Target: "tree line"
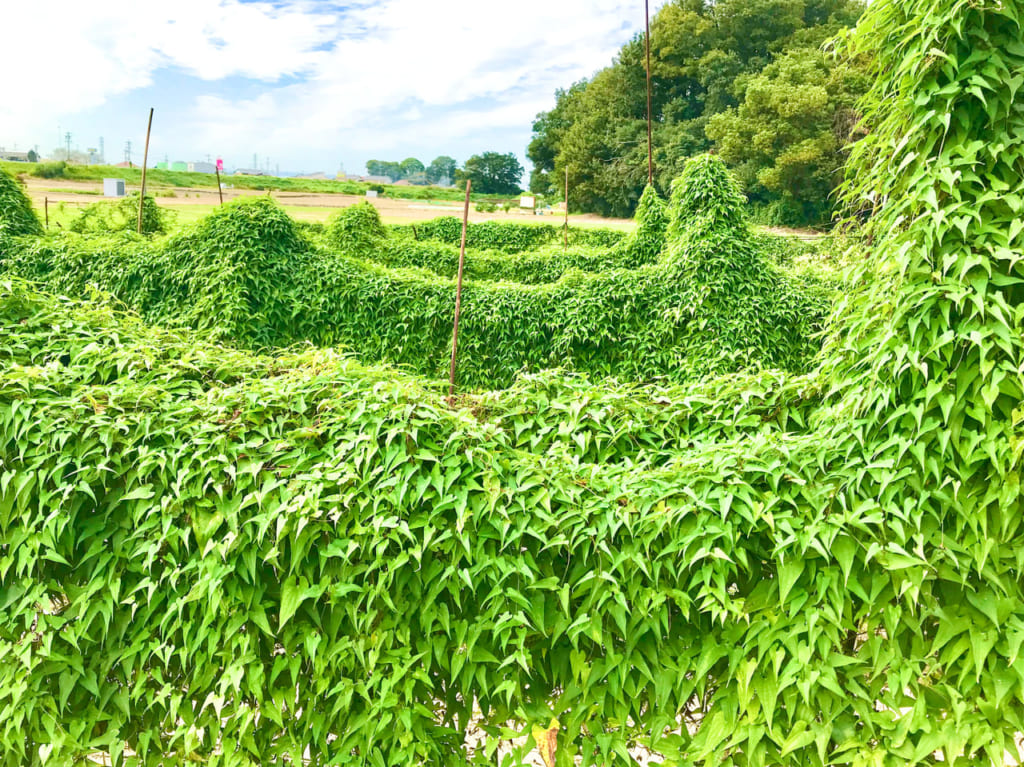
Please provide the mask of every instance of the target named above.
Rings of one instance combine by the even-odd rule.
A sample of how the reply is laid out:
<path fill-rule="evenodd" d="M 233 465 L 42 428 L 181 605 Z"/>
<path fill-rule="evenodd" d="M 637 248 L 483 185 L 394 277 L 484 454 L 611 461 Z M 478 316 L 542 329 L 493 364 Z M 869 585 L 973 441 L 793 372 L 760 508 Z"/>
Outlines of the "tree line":
<path fill-rule="evenodd" d="M 846 147 L 855 137 L 859 120 L 853 105 L 870 84 L 865 62 L 840 59 L 829 52 L 827 42 L 855 24 L 865 8 L 863 0 L 672 0 L 651 19 L 652 112 L 657 186 L 664 194 L 689 157 L 709 150 L 718 153 L 731 167 L 761 219 L 769 223 L 796 225 L 824 223 L 832 216 L 832 193 L 841 179 Z M 556 107 L 537 116 L 527 154 L 535 167 L 530 180 L 530 191 L 555 194 L 568 167 L 574 208 L 616 217 L 631 215 L 647 181 L 646 82 L 644 39 L 641 33 L 624 46 L 609 68 L 556 93 Z"/>
<path fill-rule="evenodd" d="M 521 191 L 524 168 L 513 153 L 484 152 L 469 158 L 460 169 L 455 159 L 447 156 L 440 156 L 426 166 L 418 159 L 410 157 L 400 162 L 373 160 L 366 162 L 368 175 L 389 177 L 393 181 L 406 180 L 413 184 L 422 185 L 453 183 L 463 189 L 467 180 L 471 180 L 474 191 L 487 194 L 517 194 Z"/>

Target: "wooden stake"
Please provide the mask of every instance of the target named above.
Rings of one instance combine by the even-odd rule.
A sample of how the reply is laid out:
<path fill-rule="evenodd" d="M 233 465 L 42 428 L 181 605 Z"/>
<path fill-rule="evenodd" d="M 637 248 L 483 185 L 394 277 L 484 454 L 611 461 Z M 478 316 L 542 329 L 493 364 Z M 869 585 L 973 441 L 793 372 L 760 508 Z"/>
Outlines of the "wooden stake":
<path fill-rule="evenodd" d="M 652 129 L 652 87 L 650 43 L 650 29 L 649 0 L 645 0 L 646 54 L 647 103 L 647 127 L 648 149 L 648 184 L 653 186 L 653 152 Z"/>
<path fill-rule="evenodd" d="M 220 201 L 220 205 L 223 205 L 223 193 L 219 171 L 219 167 L 215 167 L 216 176 L 218 188 L 219 197 Z"/>
<path fill-rule="evenodd" d="M 140 197 L 137 226 L 137 232 L 142 235 L 143 221 L 143 206 L 145 197 L 146 183 L 146 176 L 148 161 L 148 153 L 154 109 L 151 107 L 149 115 L 144 153 L 144 161 L 142 167 L 142 173 Z"/>
<path fill-rule="evenodd" d="M 46 229 L 50 228 L 49 227 L 48 204 L 48 197 L 45 197 L 44 200 L 45 224 Z"/>
<path fill-rule="evenodd" d="M 457 285 L 453 332 L 452 352 L 450 366 L 450 377 L 449 404 L 451 404 L 454 396 L 456 372 L 457 346 L 460 315 L 464 265 L 467 235 L 471 188 L 471 180 L 467 179 L 464 211 L 457 280 Z"/>
<path fill-rule="evenodd" d="M 564 233 L 564 246 L 567 250 L 569 242 L 569 211 L 568 207 L 569 185 L 569 172 L 568 167 L 566 167 L 565 174 L 565 194 L 564 198 L 565 204 Z"/>

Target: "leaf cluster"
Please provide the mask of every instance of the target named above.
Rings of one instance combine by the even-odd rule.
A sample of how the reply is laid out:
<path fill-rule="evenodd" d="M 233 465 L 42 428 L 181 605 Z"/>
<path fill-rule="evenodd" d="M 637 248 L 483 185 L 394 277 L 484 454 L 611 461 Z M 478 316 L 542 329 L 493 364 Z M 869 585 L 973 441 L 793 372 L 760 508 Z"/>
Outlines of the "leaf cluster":
<path fill-rule="evenodd" d="M 31 201 L 17 180 L 13 176 L 0 171 L 0 236 L 6 235 L 13 237 L 27 235 L 40 235 L 43 231 L 42 225 L 32 207 Z"/>

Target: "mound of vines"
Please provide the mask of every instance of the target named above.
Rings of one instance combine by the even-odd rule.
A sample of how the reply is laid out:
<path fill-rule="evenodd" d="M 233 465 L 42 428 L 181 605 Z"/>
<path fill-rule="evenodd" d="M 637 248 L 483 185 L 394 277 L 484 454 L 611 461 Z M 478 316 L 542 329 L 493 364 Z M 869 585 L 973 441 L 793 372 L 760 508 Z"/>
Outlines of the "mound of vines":
<path fill-rule="evenodd" d="M 65 295 L 80 295 L 96 284 L 154 323 L 197 327 L 216 340 L 258 348 L 306 343 L 349 348 L 365 362 L 392 362 L 431 377 L 445 376 L 449 367 L 454 280 L 420 268 L 390 268 L 373 259 L 402 263 L 395 253 L 422 254 L 422 261 L 458 258 L 452 246 L 391 238 L 368 203 L 337 213 L 323 234 L 329 247 L 313 248 L 278 206 L 266 197 L 227 204 L 197 225 L 153 246 L 120 239 L 49 237 L 0 252 L 4 270 L 38 281 Z M 519 373 L 563 366 L 596 376 L 641 381 L 663 378 L 677 383 L 721 372 L 769 368 L 805 370 L 819 346 L 816 340 L 828 302 L 825 295 L 792 278 L 760 256 L 741 222 L 734 238 L 743 244 L 721 254 L 705 272 L 694 270 L 689 254 L 665 255 L 650 263 L 632 263 L 639 240 L 650 244 L 650 227 L 642 222 L 637 235 L 615 250 L 544 251 L 532 254 L 473 253 L 471 274 L 489 277 L 466 283 L 462 299 L 460 383 L 471 388 L 507 387 Z M 724 194 L 737 195 L 723 167 L 713 181 L 725 183 Z M 606 271 L 582 272 L 579 266 L 612 267 Z M 694 161 L 694 170 L 718 160 Z M 520 283 L 491 281 L 519 277 Z"/>
<path fill-rule="evenodd" d="M 5 236 L 40 235 L 44 232 L 42 226 L 32 207 L 31 202 L 19 183 L 15 178 L 5 172 L 0 171 L 0 237 Z"/>
<path fill-rule="evenodd" d="M 437 387 L 323 352 L 262 356 L 215 346 L 191 333 L 156 329 L 106 306 L 55 298 L 14 279 L 0 291 L 0 544 L 0 764 L 14 766 L 134 753 L 142 763 L 444 765 L 493 762 L 500 742 L 523 731 L 560 764 L 632 764 L 638 747 L 687 765 L 1001 765 L 1024 726 L 1024 607 L 1021 472 L 1024 449 L 1024 116 L 1015 100 L 1024 58 L 1020 0 L 874 1 L 846 47 L 872 55 L 878 80 L 862 106 L 871 130 L 853 152 L 845 200 L 855 211 L 873 205 L 869 252 L 833 317 L 821 364 L 802 377 L 763 371 L 667 388 L 597 387 L 581 377 L 530 376 L 506 393 L 464 397 L 453 410 Z M 716 296 L 731 287 L 716 253 L 747 256 L 725 192 L 702 206 L 668 246 L 677 273 L 709 276 L 704 302 L 720 324 Z M 714 162 L 700 160 L 691 181 L 717 176 Z M 677 187 L 675 211 L 689 203 Z"/>
<path fill-rule="evenodd" d="M 139 194 L 135 192 L 125 197 L 117 203 L 101 202 L 85 207 L 69 225 L 69 230 L 78 233 L 103 234 L 122 231 L 133 232 L 138 231 Z M 142 219 L 142 234 L 165 234 L 170 230 L 175 212 L 160 208 L 153 197 L 147 195 L 143 202 Z"/>

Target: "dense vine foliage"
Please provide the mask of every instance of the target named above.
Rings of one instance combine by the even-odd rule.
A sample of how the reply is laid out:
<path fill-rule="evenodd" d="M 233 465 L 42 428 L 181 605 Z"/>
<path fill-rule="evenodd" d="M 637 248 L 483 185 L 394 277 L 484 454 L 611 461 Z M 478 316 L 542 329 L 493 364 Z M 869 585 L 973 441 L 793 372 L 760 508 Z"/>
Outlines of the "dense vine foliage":
<path fill-rule="evenodd" d="M 464 396 L 451 407 L 442 387 L 322 351 L 261 356 L 212 344 L 190 332 L 161 330 L 103 304 L 55 298 L 16 278 L 0 283 L 0 646 L 0 764 L 11 767 L 133 751 L 143 763 L 282 764 L 456 764 L 493 762 L 500 743 L 519 733 L 544 738 L 558 765 L 629 764 L 640 747 L 679 765 L 786 766 L 1002 765 L 1024 725 L 1024 624 L 1022 468 L 1024 437 L 1024 116 L 1015 100 L 1024 61 L 1021 0 L 874 1 L 849 46 L 876 54 L 877 82 L 863 105 L 872 130 L 854 153 L 846 199 L 854 210 L 874 207 L 869 246 L 831 318 L 820 363 L 804 374 L 749 371 L 682 386 L 607 385 L 551 373 L 521 378 L 508 391 Z M 711 197 L 697 181 L 719 173 L 712 160 L 701 159 L 670 208 L 686 209 L 688 188 L 706 202 L 668 245 L 664 268 L 711 277 L 705 304 L 733 289 L 718 253 L 758 274 L 726 189 Z"/>
<path fill-rule="evenodd" d="M 0 236 L 40 235 L 43 231 L 42 226 L 32 207 L 30 200 L 15 178 L 0 171 Z"/>
<path fill-rule="evenodd" d="M 91 233 L 96 234 L 122 231 L 137 232 L 138 228 L 139 195 L 136 191 L 116 203 L 102 202 L 85 207 L 69 225 L 69 231 L 80 233 Z M 147 195 L 143 203 L 142 218 L 142 234 L 166 234 L 171 228 L 174 212 L 159 207 L 153 197 Z"/>
<path fill-rule="evenodd" d="M 513 254 L 531 251 L 548 244 L 563 242 L 563 227 L 546 224 L 520 224 L 512 222 L 488 221 L 481 223 L 470 223 L 467 233 L 467 246 Z M 433 240 L 455 245 L 460 245 L 462 225 L 461 220 L 455 217 L 447 216 L 405 227 L 396 227 L 400 232 L 411 234 L 420 239 Z M 626 236 L 623 232 L 609 229 L 569 227 L 569 245 L 608 247 L 616 245 Z"/>
<path fill-rule="evenodd" d="M 336 215 L 325 230 L 326 248 L 314 249 L 270 198 L 249 198 L 221 207 L 200 223 L 153 247 L 121 239 L 50 237 L 0 252 L 6 270 L 42 282 L 65 295 L 79 295 L 96 284 L 154 322 L 203 329 L 214 339 L 259 349 L 305 342 L 350 348 L 365 362 L 395 362 L 427 376 L 443 376 L 449 365 L 454 286 L 451 279 L 422 269 L 390 269 L 369 258 L 400 266 L 418 255 L 448 257 L 451 275 L 457 255 L 439 242 L 412 242 L 388 233 L 372 205 L 357 205 Z M 483 279 L 466 283 L 462 305 L 460 382 L 471 388 L 509 385 L 519 372 L 561 367 L 627 380 L 666 378 L 679 383 L 719 372 L 769 367 L 803 370 L 810 364 L 826 303 L 821 295 L 761 258 L 743 234 L 745 247 L 722 253 L 709 273 L 728 272 L 732 277 L 713 284 L 685 257 L 665 255 L 656 261 L 634 263 L 631 258 L 651 258 L 652 244 L 635 238 L 607 251 L 541 251 L 531 254 L 491 253 L 469 258 L 471 275 Z M 516 231 L 533 238 L 536 227 L 504 225 L 482 229 L 484 236 L 499 231 L 498 243 L 510 248 Z M 702 225 L 716 228 L 717 214 L 710 207 Z M 737 195 L 725 174 L 722 194 Z M 641 221 L 638 237 L 649 239 L 649 225 Z M 580 267 L 612 269 L 584 273 Z M 522 282 L 492 282 L 520 277 Z"/>

